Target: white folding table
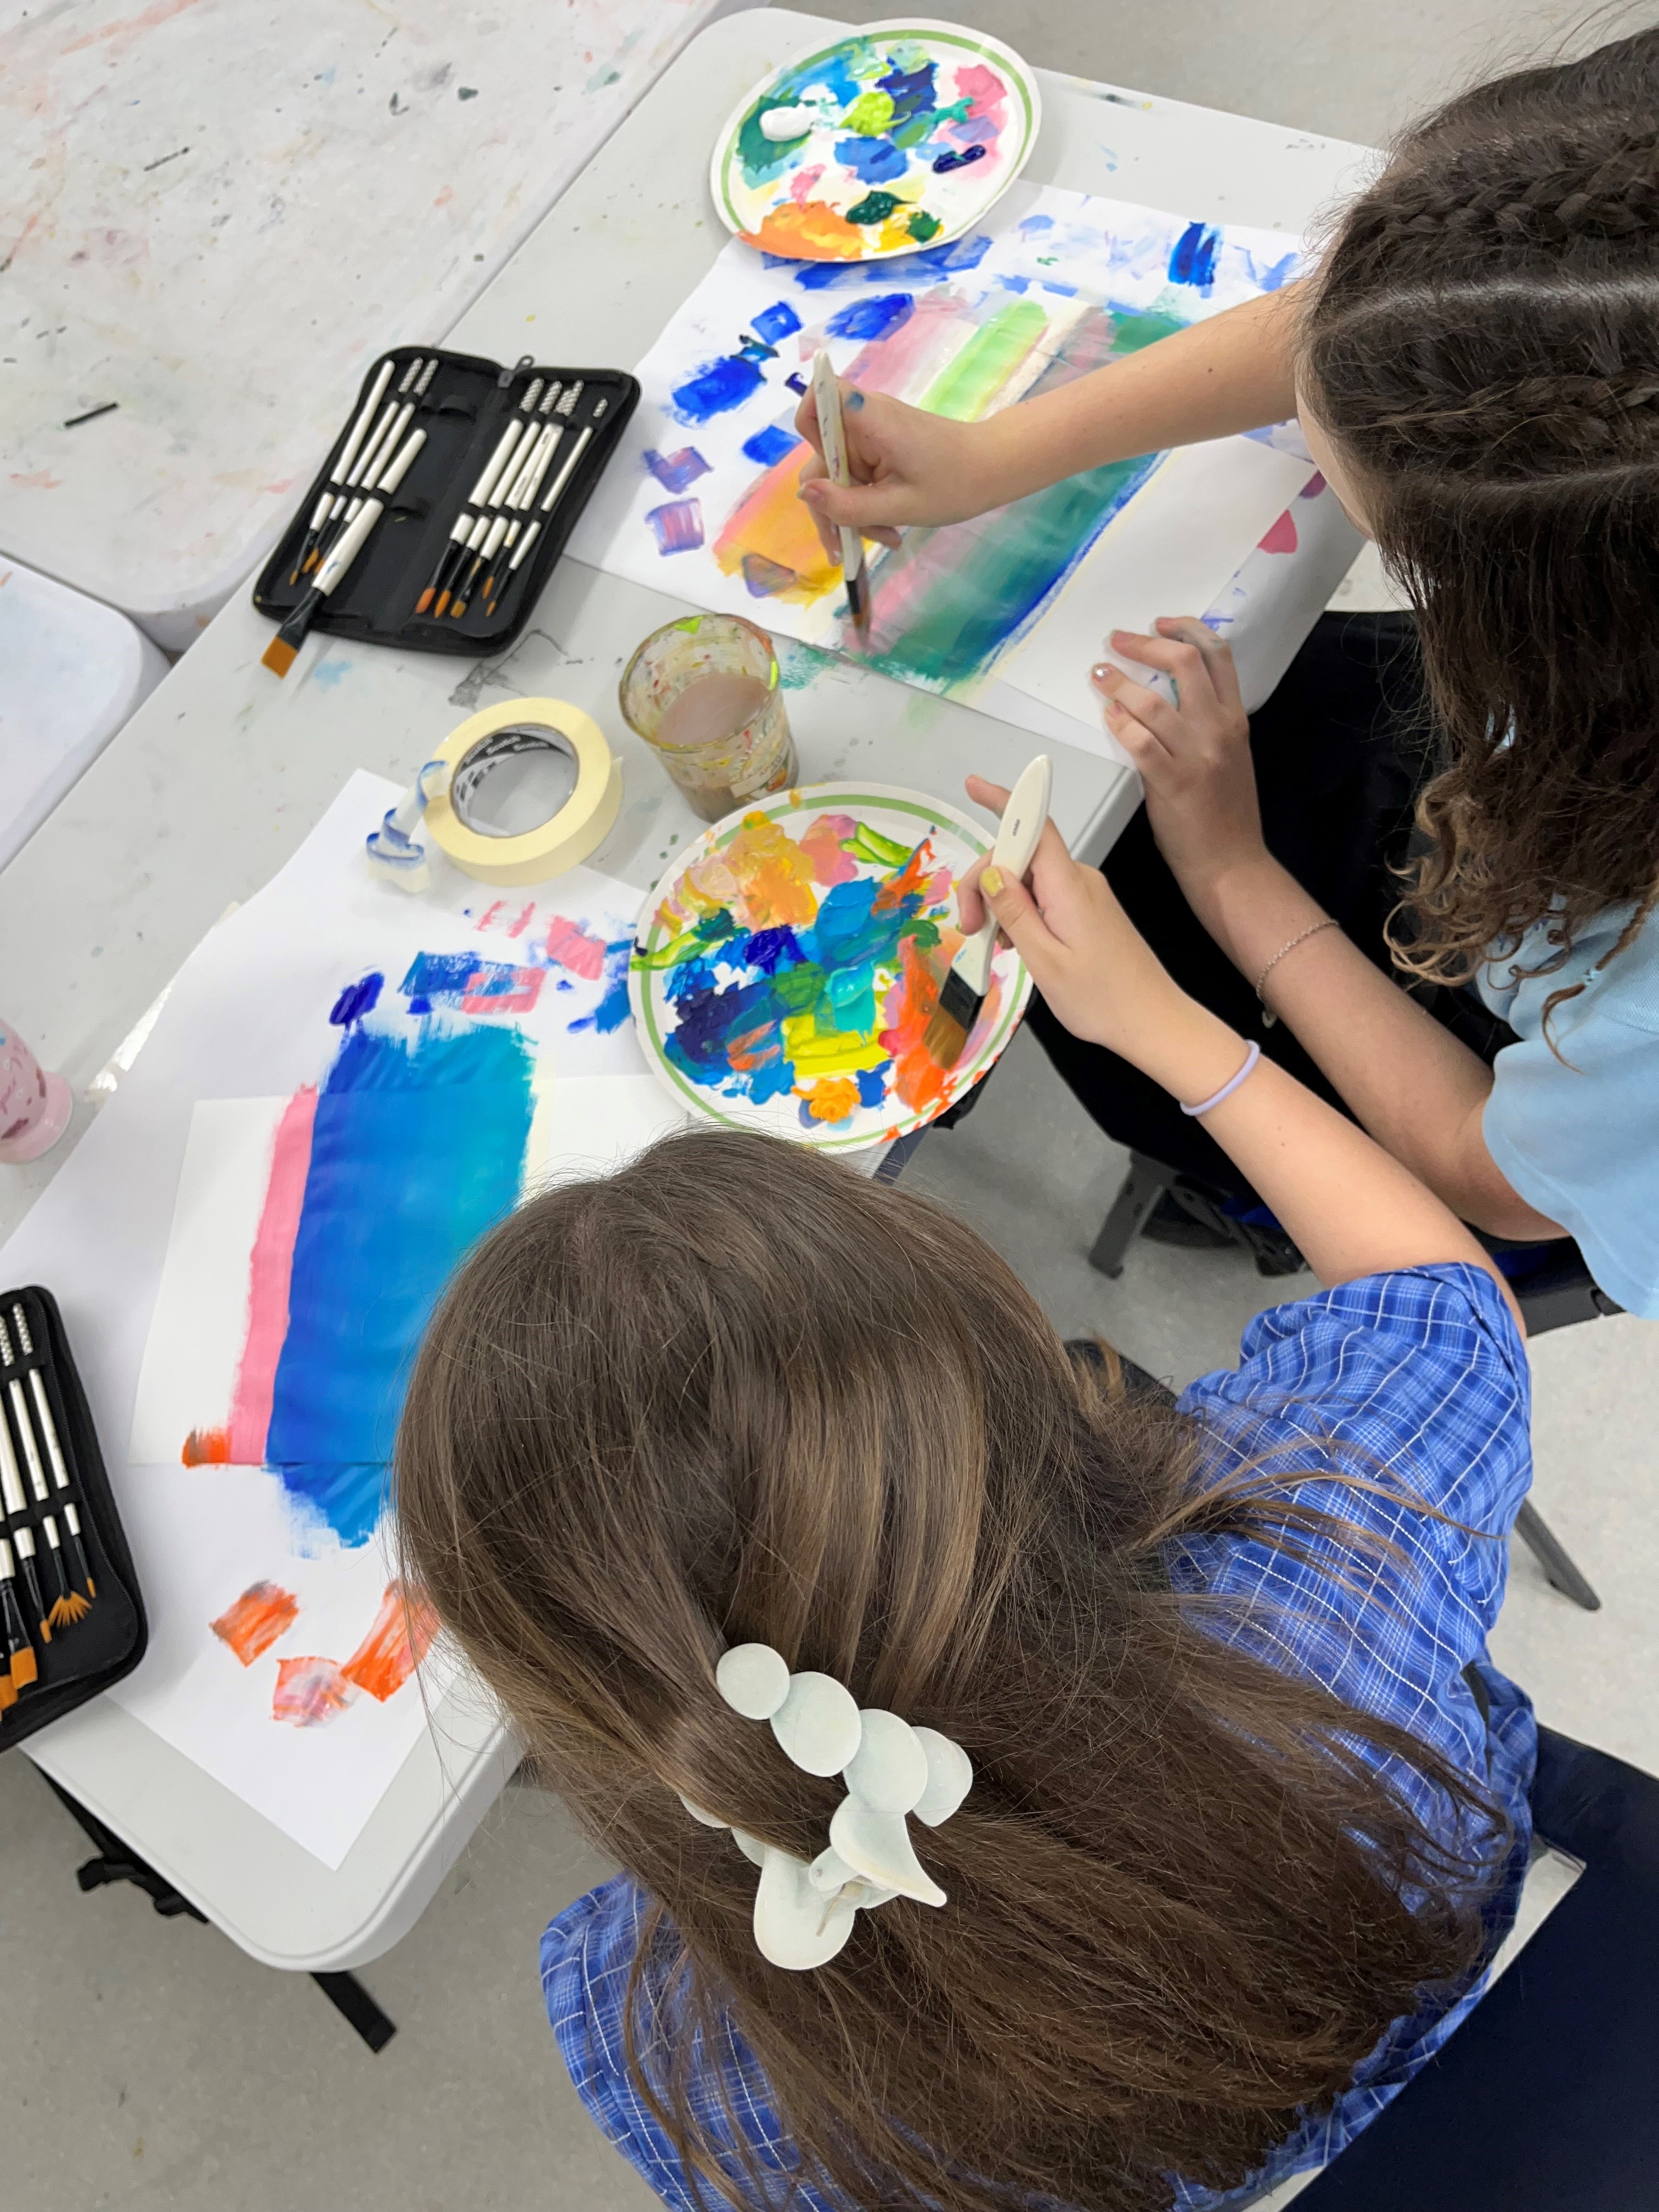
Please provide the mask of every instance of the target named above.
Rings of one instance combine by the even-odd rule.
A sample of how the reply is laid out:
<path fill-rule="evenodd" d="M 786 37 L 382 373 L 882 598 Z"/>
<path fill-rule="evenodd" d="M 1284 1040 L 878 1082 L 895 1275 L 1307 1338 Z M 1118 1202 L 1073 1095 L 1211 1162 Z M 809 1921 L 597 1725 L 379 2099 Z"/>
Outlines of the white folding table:
<path fill-rule="evenodd" d="M 593 864 L 644 890 L 698 823 L 616 713 L 616 684 L 627 654 L 648 629 L 685 611 L 683 603 L 566 560 L 519 645 L 500 660 L 472 663 L 326 641 L 278 684 L 258 664 L 271 630 L 239 592 L 0 878 L 0 946 L 33 948 L 27 962 L 7 958 L 9 1015 L 82 1094 L 70 1137 L 42 1163 L 7 1172 L 0 1194 L 0 1231 L 15 1226 L 95 1109 L 85 1087 L 228 902 L 246 897 L 287 858 L 355 767 L 406 780 L 438 740 L 477 706 L 518 695 L 562 696 L 595 714 L 624 761 L 624 811 Z M 106 1698 L 44 1732 L 27 1747 L 38 1763 L 253 1955 L 289 1969 L 345 1968 L 379 1955 L 411 1926 L 500 1785 L 513 1754 L 489 1715 L 447 1703 L 338 1871 L 332 1874 Z M 638 361 L 725 242 L 706 191 L 710 131 L 763 73 L 838 27 L 806 15 L 766 9 L 720 21 L 687 47 L 450 335 L 454 347 L 510 362 L 526 351 L 622 367 Z M 1203 216 L 1297 231 L 1359 171 L 1364 149 L 1223 113 L 1044 72 L 1045 118 L 1030 176 Z M 836 660 L 788 699 L 805 780 L 854 774 L 954 795 L 974 768 L 1011 782 L 1032 750 L 1028 732 Z M 1073 850 L 1100 859 L 1138 802 L 1138 783 L 1125 763 L 1054 738 L 1054 815 Z M 131 1406 L 100 1395 L 99 1345 L 76 1317 L 99 1264 L 93 1252 L 69 1256 L 53 1278 L 118 1491 Z M 1302 579 L 1310 625 L 1351 556 L 1346 545 Z"/>

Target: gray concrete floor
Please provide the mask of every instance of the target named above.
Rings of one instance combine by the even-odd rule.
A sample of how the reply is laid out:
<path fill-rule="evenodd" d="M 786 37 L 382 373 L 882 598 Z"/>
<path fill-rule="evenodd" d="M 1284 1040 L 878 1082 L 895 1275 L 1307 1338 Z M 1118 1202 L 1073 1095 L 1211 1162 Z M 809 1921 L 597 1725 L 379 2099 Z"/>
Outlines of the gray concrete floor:
<path fill-rule="evenodd" d="M 509 1790 L 412 1935 L 362 1977 L 401 2029 L 383 2055 L 372 2057 L 309 1983 L 261 1969 L 210 1928 L 161 1919 L 129 1887 L 80 1896 L 73 1880 L 84 1841 L 26 1759 L 0 1757 L 0 1981 L 13 2031 L 3 2073 L 5 2202 L 173 2212 L 447 2212 L 464 2203 L 474 2212 L 642 2212 L 656 2201 L 589 2127 L 568 2086 L 540 2010 L 535 1945 L 545 1919 L 607 1871 L 548 1796 Z M 1101 0 L 975 0 L 961 12 L 1040 63 L 1357 139 L 1376 142 L 1419 105 L 1503 57 L 1559 38 L 1578 10 L 1471 0 L 1403 0 L 1387 11 L 1344 0 L 1164 0 L 1157 9 Z M 1653 1589 L 1659 1582 L 1659 1376 L 1652 1326 L 1624 1318 L 1565 1332 L 1536 1346 L 1538 1501 L 1606 1600 L 1595 1616 L 1571 1608 L 1520 1553 L 1494 1650 L 1553 1724 L 1659 1771 Z M 1232 1358 L 1247 1317 L 1290 1285 L 1263 1285 L 1243 1257 L 1194 1258 L 1141 1243 L 1115 1284 L 1088 1269 L 1085 1249 L 1121 1177 L 1123 1159 L 1078 1109 L 1030 1039 L 1019 1038 L 974 1116 L 927 1144 L 914 1180 L 962 1212 L 1014 1263 L 1067 1334 L 1097 1328 L 1144 1364 L 1178 1382 Z M 853 0 L 836 12 L 864 21 L 892 15 L 891 0 Z"/>

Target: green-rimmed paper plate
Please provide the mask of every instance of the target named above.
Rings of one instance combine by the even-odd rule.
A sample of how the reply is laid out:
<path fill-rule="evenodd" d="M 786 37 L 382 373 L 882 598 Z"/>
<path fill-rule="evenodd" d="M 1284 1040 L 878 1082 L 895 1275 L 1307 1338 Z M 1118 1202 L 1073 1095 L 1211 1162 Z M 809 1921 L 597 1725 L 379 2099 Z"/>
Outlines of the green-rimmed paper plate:
<path fill-rule="evenodd" d="M 629 997 L 641 1047 L 653 1069 L 683 1105 L 721 1121 L 848 1152 L 898 1137 L 926 1124 L 971 1089 L 1005 1048 L 1029 1000 L 1030 977 L 1011 947 L 1000 946 L 980 1016 L 955 1066 L 940 1069 L 923 1042 L 941 977 L 957 946 L 955 881 L 990 846 L 993 833 L 935 799 L 878 784 L 840 781 L 794 789 L 733 812 L 707 830 L 663 878 L 643 906 L 629 972 Z"/>
<path fill-rule="evenodd" d="M 924 19 L 897 19 L 874 25 L 784 65 L 744 97 L 716 140 L 710 169 L 713 196 L 721 218 L 734 233 L 763 250 L 794 259 L 872 261 L 951 242 L 979 219 L 1020 173 L 1035 143 L 1042 113 L 1036 77 L 1018 56 L 995 38 L 962 27 Z M 784 116 L 789 135 L 769 136 L 767 116 Z"/>

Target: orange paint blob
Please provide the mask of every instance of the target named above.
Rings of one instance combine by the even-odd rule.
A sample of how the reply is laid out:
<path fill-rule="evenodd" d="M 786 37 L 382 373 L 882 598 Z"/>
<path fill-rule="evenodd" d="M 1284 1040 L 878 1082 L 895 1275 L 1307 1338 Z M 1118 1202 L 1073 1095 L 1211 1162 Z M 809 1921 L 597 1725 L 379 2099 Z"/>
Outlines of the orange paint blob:
<path fill-rule="evenodd" d="M 228 1428 L 222 1427 L 191 1431 L 185 1439 L 181 1454 L 181 1462 L 186 1466 L 231 1463 L 231 1446 Z"/>
<path fill-rule="evenodd" d="M 811 1088 L 799 1092 L 812 1119 L 819 1123 L 830 1124 L 842 1121 L 856 1110 L 860 1102 L 857 1082 L 850 1078 L 842 1076 L 824 1079 Z"/>
<path fill-rule="evenodd" d="M 808 605 L 842 583 L 840 563 L 832 563 L 817 535 L 811 511 L 799 495 L 802 473 L 813 451 L 805 441 L 765 471 L 728 516 L 711 549 L 723 573 L 735 576 L 742 572 L 745 556 L 757 556 L 770 566 L 766 573 L 787 570 L 793 582 L 775 575 L 767 595 Z"/>
<path fill-rule="evenodd" d="M 376 1617 L 363 1641 L 339 1671 L 343 1679 L 384 1703 L 406 1681 L 429 1648 L 439 1629 L 438 1618 L 427 1602 L 407 1593 L 401 1581 L 388 1584 Z"/>
<path fill-rule="evenodd" d="M 298 1614 L 298 1601 L 294 1594 L 267 1580 L 251 1585 L 226 1612 L 210 1624 L 213 1632 L 229 1647 L 241 1664 L 246 1668 L 286 1632 Z"/>
<path fill-rule="evenodd" d="M 747 242 L 763 251 L 793 258 L 854 261 L 862 258 L 866 242 L 865 232 L 823 203 L 796 204 L 793 200 L 769 210 L 757 234 L 744 234 Z"/>
<path fill-rule="evenodd" d="M 740 917 L 749 929 L 810 926 L 816 917 L 817 905 L 811 861 L 778 824 L 759 813 L 749 816 L 720 855 L 737 888 Z"/>
<path fill-rule="evenodd" d="M 883 1011 L 889 1024 L 880 1034 L 880 1042 L 894 1060 L 894 1091 L 912 1111 L 939 1110 L 946 1096 L 945 1073 L 926 1050 L 926 1030 L 938 1004 L 939 985 L 927 963 L 908 938 L 902 944 L 901 975 L 888 994 Z"/>
<path fill-rule="evenodd" d="M 878 914 L 891 911 L 907 896 L 915 893 L 926 900 L 930 879 L 936 866 L 930 840 L 924 838 L 913 852 L 902 870 L 884 880 L 874 900 L 873 911 Z"/>

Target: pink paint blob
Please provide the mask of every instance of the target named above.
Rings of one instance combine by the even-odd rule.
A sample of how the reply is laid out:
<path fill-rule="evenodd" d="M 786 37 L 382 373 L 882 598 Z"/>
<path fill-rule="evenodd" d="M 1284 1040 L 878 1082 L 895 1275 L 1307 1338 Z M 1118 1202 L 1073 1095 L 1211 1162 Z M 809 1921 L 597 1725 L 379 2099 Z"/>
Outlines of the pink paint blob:
<path fill-rule="evenodd" d="M 301 1727 L 315 1726 L 329 1721 L 352 1702 L 357 1693 L 353 1685 L 347 1681 L 334 1661 L 319 1656 L 281 1660 L 272 1700 L 272 1718 Z"/>
<path fill-rule="evenodd" d="M 824 165 L 819 164 L 805 167 L 795 173 L 789 185 L 789 198 L 799 206 L 805 206 L 810 198 L 814 187 L 824 173 Z"/>
<path fill-rule="evenodd" d="M 264 1200 L 250 1262 L 248 1325 L 233 1395 L 228 1426 L 230 1463 L 248 1466 L 263 1464 L 278 1363 L 288 1330 L 292 1261 L 309 1167 L 318 1094 L 314 1086 L 305 1086 L 290 1099 L 277 1125 Z"/>
<path fill-rule="evenodd" d="M 73 1095 L 64 1078 L 43 1068 L 27 1044 L 10 1025 L 0 1020 L 0 1163 L 21 1164 L 40 1157 L 56 1143 L 68 1126 L 73 1109 Z"/>
<path fill-rule="evenodd" d="M 1297 551 L 1298 541 L 1295 522 L 1290 511 L 1286 510 L 1276 520 L 1259 542 L 1259 550 L 1270 554 L 1290 554 Z"/>
<path fill-rule="evenodd" d="M 603 942 L 588 935 L 579 924 L 562 916 L 556 916 L 550 921 L 545 942 L 547 957 L 584 980 L 597 981 L 603 975 L 605 948 Z"/>
<path fill-rule="evenodd" d="M 1000 129 L 1005 121 L 1007 86 L 1000 74 L 985 64 L 974 64 L 957 69 L 955 88 L 957 98 L 966 95 L 972 100 L 965 120 L 972 121 L 987 120 Z"/>

